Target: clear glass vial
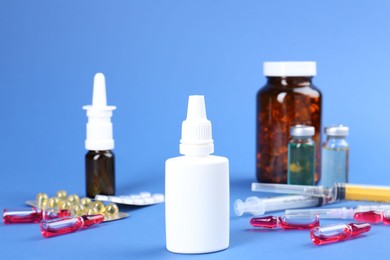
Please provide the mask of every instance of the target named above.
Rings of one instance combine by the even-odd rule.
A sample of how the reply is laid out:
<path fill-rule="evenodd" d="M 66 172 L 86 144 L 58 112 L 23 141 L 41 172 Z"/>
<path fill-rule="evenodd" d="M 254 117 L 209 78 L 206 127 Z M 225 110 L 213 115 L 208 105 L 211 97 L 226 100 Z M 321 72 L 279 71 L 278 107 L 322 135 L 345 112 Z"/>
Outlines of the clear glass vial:
<path fill-rule="evenodd" d="M 340 125 L 325 127 L 325 131 L 327 138 L 322 147 L 322 174 L 321 185 L 329 188 L 333 187 L 335 183 L 348 183 L 348 175 L 349 147 L 345 137 L 349 135 L 349 128 L 346 126 Z"/>
<path fill-rule="evenodd" d="M 312 139 L 312 137 L 315 133 L 315 129 L 313 126 L 298 125 L 291 127 L 290 132 L 292 138 L 288 145 L 288 184 L 307 185 L 314 185 L 315 165 L 315 147 L 316 147 L 315 143 Z"/>

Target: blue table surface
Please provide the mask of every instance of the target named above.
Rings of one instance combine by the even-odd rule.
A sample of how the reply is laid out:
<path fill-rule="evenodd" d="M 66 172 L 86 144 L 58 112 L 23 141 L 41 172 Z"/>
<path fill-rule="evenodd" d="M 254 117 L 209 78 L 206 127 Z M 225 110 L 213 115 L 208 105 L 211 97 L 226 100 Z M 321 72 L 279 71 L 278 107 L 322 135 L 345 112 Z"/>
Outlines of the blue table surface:
<path fill-rule="evenodd" d="M 239 217 L 235 216 L 232 207 L 230 219 L 230 247 L 226 250 L 214 253 L 199 255 L 181 255 L 168 252 L 165 247 L 164 203 L 145 207 L 121 206 L 119 210 L 130 213 L 128 218 L 112 222 L 104 223 L 92 228 L 70 234 L 45 239 L 40 233 L 38 224 L 18 224 L 10 225 L 0 224 L 1 231 L 0 244 L 2 255 L 9 259 L 57 259 L 84 258 L 105 259 L 109 257 L 116 259 L 174 259 L 189 258 L 212 259 L 230 259 L 257 257 L 271 257 L 275 259 L 281 259 L 291 257 L 325 259 L 342 257 L 348 255 L 354 255 L 358 258 L 357 248 L 362 255 L 374 255 L 378 252 L 384 252 L 388 251 L 387 242 L 390 237 L 389 227 L 382 225 L 374 225 L 371 231 L 355 239 L 330 245 L 318 246 L 312 244 L 308 231 L 298 231 L 268 230 L 252 228 L 249 224 L 250 215 Z M 43 190 L 24 189 L 28 184 L 23 183 L 14 187 L 11 192 L 8 188 L 0 190 L 1 198 L 0 205 L 7 208 L 22 207 L 24 201 L 33 198 L 37 192 Z M 161 179 L 143 183 L 137 182 L 118 185 L 118 193 L 123 194 L 136 193 L 141 191 L 164 192 L 163 179 Z M 273 194 L 254 193 L 249 190 L 252 179 L 235 177 L 231 179 L 231 206 L 235 199 L 254 195 L 265 196 L 270 196 Z M 332 207 L 355 206 L 362 203 L 352 202 L 344 202 L 332 205 Z M 348 220 L 322 220 L 322 225 L 334 223 L 348 223 Z M 52 195 L 62 187 L 55 187 L 50 185 L 46 192 Z M 74 189 L 68 191 L 83 194 L 83 190 Z M 283 212 L 275 212 L 276 216 Z"/>
<path fill-rule="evenodd" d="M 167 1 L 94 0 L 40 1 L 0 0 L 0 7 L 0 208 L 22 208 L 26 200 L 34 199 L 37 193 L 46 192 L 52 197 L 57 190 L 64 189 L 70 194 L 84 195 L 84 148 L 86 116 L 81 106 L 91 104 L 93 76 L 99 71 L 106 75 L 108 104 L 117 106 L 112 119 L 114 127 L 117 195 L 144 191 L 164 193 L 164 160 L 178 155 L 181 123 L 186 117 L 188 95 L 205 95 L 208 118 L 212 121 L 216 155 L 226 156 L 230 160 L 231 201 L 256 195 L 250 191 L 250 184 L 255 180 L 256 106 L 256 93 L 267 82 L 261 70 L 263 61 L 317 61 L 319 74 L 312 81 L 323 92 L 322 127 L 341 123 L 350 127 L 350 134 L 347 139 L 350 146 L 349 182 L 390 186 L 389 167 L 389 111 L 390 7 L 390 1 L 311 1 L 255 0 L 239 1 L 229 0 Z M 225 251 L 201 255 L 177 255 L 165 250 L 164 204 L 145 207 L 121 207 L 130 217 L 71 234 L 46 239 L 42 237 L 37 224 L 7 225 L 0 223 L 0 259 L 159 259 L 192 258 L 229 259 L 248 258 L 271 259 L 329 259 L 375 257 L 388 258 L 390 235 L 390 227 L 374 224 L 372 231 L 356 239 L 325 246 L 313 246 L 307 231 L 256 230 L 249 225 L 250 216 L 236 217 L 231 208 L 230 247 Z M 357 202 L 344 202 L 333 206 L 357 206 Z M 323 225 L 346 221 L 324 220 Z M 272 194 L 257 194 L 264 197 Z"/>

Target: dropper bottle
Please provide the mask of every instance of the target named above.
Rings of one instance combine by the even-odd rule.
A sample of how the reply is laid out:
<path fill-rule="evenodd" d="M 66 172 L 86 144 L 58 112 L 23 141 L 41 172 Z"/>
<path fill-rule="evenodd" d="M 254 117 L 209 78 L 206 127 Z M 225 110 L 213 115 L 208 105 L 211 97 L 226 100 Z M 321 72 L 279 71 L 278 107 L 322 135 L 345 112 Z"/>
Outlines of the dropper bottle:
<path fill-rule="evenodd" d="M 114 148 L 113 131 L 112 122 L 111 124 L 112 111 L 117 108 L 114 106 L 107 106 L 106 93 L 105 78 L 102 73 L 97 73 L 94 78 L 93 96 L 92 105 L 83 106 L 83 109 L 87 110 L 88 123 L 87 123 L 85 147 L 88 151 L 85 157 L 86 175 L 86 195 L 91 198 L 94 198 L 96 194 L 111 195 L 115 195 L 115 171 L 114 154 L 112 151 Z"/>
<path fill-rule="evenodd" d="M 203 96 L 189 96 L 187 118 L 182 124 L 182 137 L 180 143 L 180 152 L 183 156 L 167 159 L 165 166 L 165 188 L 166 244 L 167 249 L 172 252 L 190 254 L 215 252 L 226 249 L 229 245 L 229 161 L 224 157 L 209 155 L 215 151 L 212 137 L 211 122 L 207 119 L 204 98 Z"/>

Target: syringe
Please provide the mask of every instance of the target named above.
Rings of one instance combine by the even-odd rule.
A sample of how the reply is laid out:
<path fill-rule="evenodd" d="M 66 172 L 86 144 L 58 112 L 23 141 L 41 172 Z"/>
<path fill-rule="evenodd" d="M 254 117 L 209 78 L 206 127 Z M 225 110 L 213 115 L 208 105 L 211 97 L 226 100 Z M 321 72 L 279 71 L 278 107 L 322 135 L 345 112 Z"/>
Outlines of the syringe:
<path fill-rule="evenodd" d="M 353 208 L 349 208 L 344 207 L 340 208 L 332 208 L 310 209 L 304 209 L 286 210 L 285 213 L 286 216 L 302 216 L 313 215 L 317 215 L 322 219 L 326 218 L 327 219 L 353 219 L 354 215 L 357 211 Z"/>
<path fill-rule="evenodd" d="M 326 198 L 327 200 L 331 200 L 332 199 L 332 195 L 331 190 L 321 186 L 296 185 L 286 184 L 280 184 L 260 183 L 252 183 L 252 191 L 259 192 L 283 193 L 288 194 L 298 194 L 310 196 L 318 196 Z"/>
<path fill-rule="evenodd" d="M 344 200 L 367 201 L 386 202 L 390 202 L 390 187 L 378 186 L 356 185 L 349 184 L 343 183 L 337 183 L 334 187 L 330 189 L 320 186 L 293 185 L 283 184 L 254 183 L 252 184 L 252 191 L 270 192 L 279 193 L 298 194 L 314 196 L 320 196 L 326 198 L 327 202 L 331 202 Z"/>
<path fill-rule="evenodd" d="M 234 204 L 234 211 L 237 216 L 241 216 L 246 212 L 256 216 L 265 214 L 267 212 L 276 211 L 295 208 L 303 208 L 321 206 L 325 204 L 325 200 L 320 197 L 316 197 L 301 195 L 292 195 L 288 196 L 281 196 L 270 198 L 259 198 L 255 196 L 249 197 L 244 202 L 238 198 Z"/>
<path fill-rule="evenodd" d="M 379 223 L 383 222 L 384 224 L 389 225 L 390 223 L 390 210 L 386 209 L 382 206 L 378 205 L 362 205 L 355 208 L 357 209 L 344 207 L 340 208 L 311 209 L 309 209 L 285 210 L 285 216 L 290 217 L 296 216 L 297 217 L 304 217 L 314 215 L 318 215 L 322 219 L 353 219 L 357 221 L 372 223 Z"/>

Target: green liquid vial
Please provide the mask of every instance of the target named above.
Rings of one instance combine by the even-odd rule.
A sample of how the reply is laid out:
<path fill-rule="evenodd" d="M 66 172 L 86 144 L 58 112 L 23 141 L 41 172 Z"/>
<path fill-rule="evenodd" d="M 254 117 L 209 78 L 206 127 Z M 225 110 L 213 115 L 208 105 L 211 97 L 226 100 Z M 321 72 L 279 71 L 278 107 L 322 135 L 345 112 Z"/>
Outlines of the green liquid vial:
<path fill-rule="evenodd" d="M 302 125 L 298 125 L 290 128 L 290 133 L 292 138 L 288 145 L 288 184 L 303 185 L 314 185 L 315 167 L 315 148 L 316 150 L 315 142 L 312 140 L 312 136 L 316 133 L 314 127 Z"/>

